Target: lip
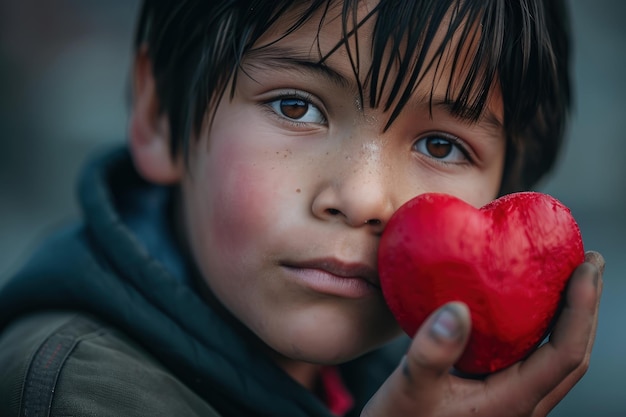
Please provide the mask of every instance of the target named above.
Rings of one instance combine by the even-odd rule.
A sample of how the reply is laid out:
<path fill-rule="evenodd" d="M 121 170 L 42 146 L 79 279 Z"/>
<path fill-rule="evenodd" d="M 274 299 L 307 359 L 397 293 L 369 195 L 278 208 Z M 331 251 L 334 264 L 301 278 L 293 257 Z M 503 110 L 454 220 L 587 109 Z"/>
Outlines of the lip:
<path fill-rule="evenodd" d="M 280 265 L 289 271 L 299 281 L 316 292 L 347 298 L 361 298 L 380 294 L 380 287 L 377 279 L 378 275 L 376 269 L 362 263 L 345 262 L 334 258 L 324 258 L 302 261 L 284 262 Z"/>

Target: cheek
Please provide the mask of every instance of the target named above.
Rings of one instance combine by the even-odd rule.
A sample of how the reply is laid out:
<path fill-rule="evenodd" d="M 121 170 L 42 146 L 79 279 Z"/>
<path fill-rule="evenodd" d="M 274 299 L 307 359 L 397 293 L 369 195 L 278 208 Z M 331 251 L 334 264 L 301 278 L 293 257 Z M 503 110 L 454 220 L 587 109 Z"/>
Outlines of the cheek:
<path fill-rule="evenodd" d="M 275 200 L 273 192 L 271 179 L 262 173 L 266 171 L 259 164 L 259 153 L 253 159 L 250 152 L 245 150 L 245 146 L 237 145 L 235 141 L 226 142 L 218 149 L 213 149 L 209 152 L 215 152 L 215 157 L 210 159 L 202 174 L 210 183 L 204 191 L 207 199 L 209 218 L 210 235 L 216 244 L 222 246 L 222 250 L 233 250 L 240 251 L 245 244 L 253 246 L 259 242 L 254 241 L 268 227 L 271 221 L 269 214 L 272 210 L 272 205 Z"/>
<path fill-rule="evenodd" d="M 500 183 L 498 171 L 486 172 L 475 170 L 444 178 L 438 177 L 429 178 L 424 181 L 422 192 L 429 192 L 449 194 L 458 198 L 477 208 L 481 207 L 492 201 L 497 197 Z"/>
<path fill-rule="evenodd" d="M 301 180 L 304 170 L 302 161 L 296 160 L 283 143 L 273 143 L 271 138 L 256 130 L 243 130 L 240 124 L 238 129 L 228 130 L 215 130 L 208 149 L 199 149 L 203 154 L 197 159 L 187 184 L 190 188 L 185 194 L 194 201 L 187 208 L 191 222 L 187 227 L 193 242 L 195 259 L 202 269 L 206 277 L 216 277 L 224 275 L 248 277 L 262 266 L 263 259 L 273 258 L 277 247 L 281 247 L 289 237 L 290 226 L 302 212 L 304 192 L 296 191 L 305 188 Z"/>
<path fill-rule="evenodd" d="M 245 296 L 245 291 L 237 291 L 243 288 L 253 289 L 253 281 L 245 283 L 245 277 L 253 276 L 254 264 L 250 264 L 251 260 L 258 259 L 258 250 L 266 222 L 264 208 L 270 195 L 258 175 L 257 168 L 242 145 L 237 146 L 236 141 L 225 138 L 225 141 L 214 141 L 208 149 L 199 146 L 193 161 L 191 170 L 184 183 L 183 196 L 185 208 L 185 225 L 193 258 L 206 282 L 219 299 L 229 308 L 237 310 L 236 305 L 246 305 L 237 299 Z"/>
<path fill-rule="evenodd" d="M 473 206 L 479 208 L 491 202 L 498 196 L 499 186 L 500 183 L 497 178 L 488 177 L 484 176 L 480 176 L 470 183 L 466 184 L 466 186 L 457 193 L 457 196 L 464 200 Z"/>
<path fill-rule="evenodd" d="M 455 191 L 449 193 L 462 199 L 477 208 L 481 207 L 489 203 L 498 197 L 503 173 L 503 152 L 499 152 L 497 158 L 489 164 L 489 167 L 483 170 L 475 170 L 470 175 L 466 175 L 455 184 L 450 185 Z"/>

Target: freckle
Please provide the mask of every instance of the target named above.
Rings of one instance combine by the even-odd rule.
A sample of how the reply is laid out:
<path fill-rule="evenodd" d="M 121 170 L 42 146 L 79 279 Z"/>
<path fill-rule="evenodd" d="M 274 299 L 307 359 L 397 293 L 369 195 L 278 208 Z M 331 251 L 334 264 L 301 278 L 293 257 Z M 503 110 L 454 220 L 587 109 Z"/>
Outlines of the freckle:
<path fill-rule="evenodd" d="M 297 193 L 301 193 L 301 189 L 299 188 L 297 189 L 296 190 Z"/>

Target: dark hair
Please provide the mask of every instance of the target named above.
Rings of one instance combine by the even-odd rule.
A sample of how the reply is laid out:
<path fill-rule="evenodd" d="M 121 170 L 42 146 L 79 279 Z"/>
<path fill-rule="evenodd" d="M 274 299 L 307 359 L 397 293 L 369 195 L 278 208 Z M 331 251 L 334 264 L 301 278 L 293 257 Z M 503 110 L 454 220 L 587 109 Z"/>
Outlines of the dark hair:
<path fill-rule="evenodd" d="M 375 29 L 371 39 L 373 63 L 363 79 L 355 51 L 349 51 L 361 95 L 372 107 L 381 106 L 390 111 L 390 125 L 421 80 L 420 76 L 427 67 L 437 65 L 445 49 L 453 43 L 452 36 L 460 36 L 455 52 L 455 60 L 468 59 L 466 75 L 461 88 L 447 97 L 453 112 L 461 116 L 477 120 L 481 115 L 494 82 L 500 82 L 504 106 L 504 127 L 507 139 L 505 171 L 501 189 L 503 193 L 530 188 L 553 167 L 562 142 L 570 108 L 569 31 L 566 9 L 561 0 L 416 0 L 396 1 L 382 0 L 364 20 L 375 19 Z M 237 73 L 245 56 L 265 32 L 288 11 L 300 10 L 286 36 L 295 31 L 319 10 L 324 18 L 334 0 L 187 0 L 183 1 L 145 0 L 141 10 L 135 45 L 137 49 L 145 46 L 152 63 L 161 110 L 169 116 L 172 153 L 186 152 L 192 133 L 197 133 L 224 95 L 230 80 L 235 84 Z M 359 0 L 343 0 L 344 41 L 355 34 L 351 32 L 362 23 L 353 21 Z M 473 36 L 478 36 L 476 51 L 470 58 L 460 55 L 461 45 L 473 41 Z M 434 44 L 434 36 L 442 26 L 446 33 L 442 42 Z M 426 52 L 434 47 L 434 60 L 426 60 Z M 451 23 L 442 23 L 452 12 Z"/>

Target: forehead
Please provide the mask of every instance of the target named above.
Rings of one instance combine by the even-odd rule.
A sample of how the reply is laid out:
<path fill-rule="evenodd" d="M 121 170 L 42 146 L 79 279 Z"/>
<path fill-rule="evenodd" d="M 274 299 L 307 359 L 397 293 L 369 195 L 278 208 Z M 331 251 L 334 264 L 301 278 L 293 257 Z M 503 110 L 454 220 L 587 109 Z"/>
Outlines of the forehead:
<path fill-rule="evenodd" d="M 300 63 L 316 64 L 328 68 L 338 81 L 351 83 L 354 88 L 371 107 L 382 106 L 388 110 L 399 102 L 406 102 L 409 95 L 420 100 L 432 100 L 458 106 L 456 111 L 461 114 L 469 109 L 477 120 L 485 108 L 484 103 L 472 109 L 473 102 L 485 94 L 484 102 L 500 102 L 499 90 L 493 74 L 489 73 L 490 60 L 483 63 L 477 57 L 481 39 L 480 15 L 468 12 L 460 12 L 456 2 L 405 2 L 405 10 L 390 8 L 388 2 L 367 1 L 347 2 L 334 1 L 314 10 L 303 4 L 295 6 L 279 17 L 264 35 L 259 38 L 247 55 L 248 61 L 267 61 L 274 65 Z M 436 4 L 428 8 L 422 4 Z"/>

